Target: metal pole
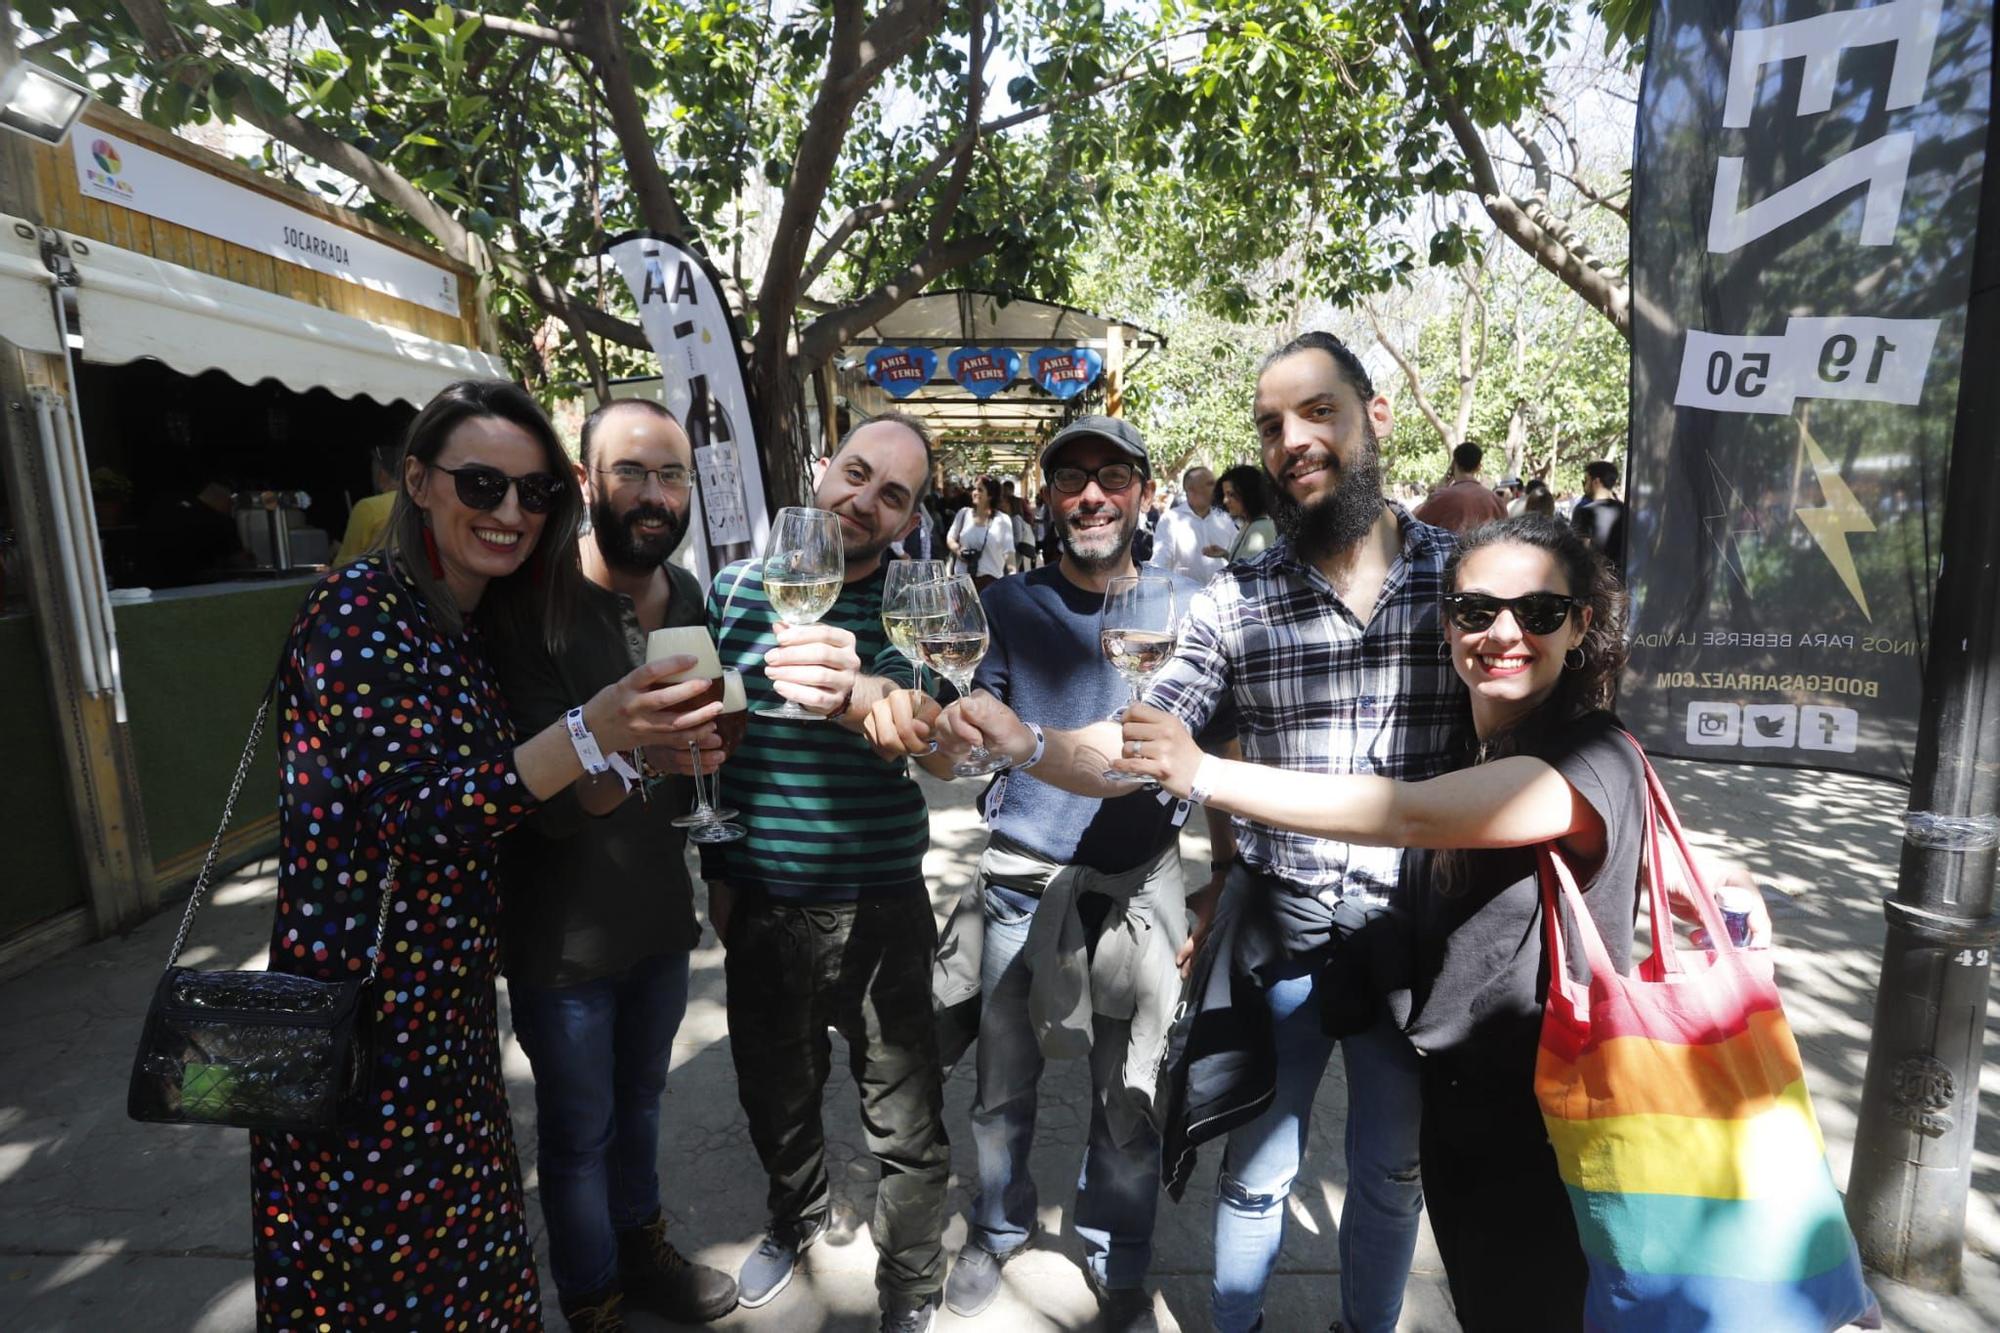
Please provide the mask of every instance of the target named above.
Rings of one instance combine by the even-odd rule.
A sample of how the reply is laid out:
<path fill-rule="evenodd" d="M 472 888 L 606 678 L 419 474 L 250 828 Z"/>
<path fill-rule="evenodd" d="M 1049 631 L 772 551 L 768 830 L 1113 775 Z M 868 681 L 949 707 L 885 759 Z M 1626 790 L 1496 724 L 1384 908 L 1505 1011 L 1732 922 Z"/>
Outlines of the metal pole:
<path fill-rule="evenodd" d="M 1960 1281 L 1991 959 L 2000 926 L 1993 914 L 1996 849 L 2000 846 L 2000 527 L 2000 380 L 1985 371 L 2000 349 L 2000 119 L 1989 128 L 1981 212 L 1950 471 L 1908 826 L 1895 896 L 1885 903 L 1888 926 L 1846 1208 L 1867 1266 L 1901 1281 L 1938 1291 L 1957 1291 Z"/>

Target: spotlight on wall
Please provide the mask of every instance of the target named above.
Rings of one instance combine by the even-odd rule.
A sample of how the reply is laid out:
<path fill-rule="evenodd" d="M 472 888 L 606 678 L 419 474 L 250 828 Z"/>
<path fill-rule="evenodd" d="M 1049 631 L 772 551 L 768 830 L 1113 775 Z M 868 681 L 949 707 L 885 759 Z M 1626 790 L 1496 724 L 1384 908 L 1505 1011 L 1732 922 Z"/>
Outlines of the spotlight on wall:
<path fill-rule="evenodd" d="M 51 145 L 61 144 L 89 101 L 90 95 L 87 89 L 33 65 L 18 64 L 0 74 L 0 125 Z"/>

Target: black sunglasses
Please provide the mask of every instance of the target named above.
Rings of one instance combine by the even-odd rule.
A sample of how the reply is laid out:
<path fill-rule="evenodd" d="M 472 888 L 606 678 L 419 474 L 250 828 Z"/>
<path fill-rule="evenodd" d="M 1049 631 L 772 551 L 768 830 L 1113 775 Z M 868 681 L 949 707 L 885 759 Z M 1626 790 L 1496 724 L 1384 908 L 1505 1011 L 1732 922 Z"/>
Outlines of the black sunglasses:
<path fill-rule="evenodd" d="M 492 511 L 503 503 L 510 485 L 518 488 L 520 506 L 526 512 L 539 515 L 548 512 L 562 494 L 563 484 L 560 478 L 548 472 L 534 472 L 515 478 L 491 466 L 475 464 L 457 468 L 435 467 L 453 478 L 458 499 L 469 508 L 480 511 Z"/>
<path fill-rule="evenodd" d="M 1138 468 L 1128 464 L 1112 463 L 1096 469 L 1087 469 L 1075 466 L 1059 466 L 1050 471 L 1049 480 L 1055 489 L 1066 494 L 1080 494 L 1093 478 L 1105 493 L 1117 493 L 1126 490 L 1139 478 Z"/>
<path fill-rule="evenodd" d="M 1485 593 L 1446 593 L 1443 604 L 1447 617 L 1461 632 L 1479 632 L 1488 629 L 1503 610 L 1511 612 L 1516 623 L 1524 632 L 1539 635 L 1551 634 L 1563 626 L 1575 608 L 1585 605 L 1581 599 L 1551 592 L 1536 592 L 1511 598 L 1498 598 Z"/>

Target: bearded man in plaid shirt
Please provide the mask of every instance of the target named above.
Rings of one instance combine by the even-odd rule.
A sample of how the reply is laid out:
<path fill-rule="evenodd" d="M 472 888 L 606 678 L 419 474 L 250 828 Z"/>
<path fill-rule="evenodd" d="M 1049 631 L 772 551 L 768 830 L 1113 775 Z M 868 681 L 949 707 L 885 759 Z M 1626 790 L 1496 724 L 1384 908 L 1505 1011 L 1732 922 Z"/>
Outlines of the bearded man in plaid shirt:
<path fill-rule="evenodd" d="M 1398 881 L 1400 852 L 1312 838 L 1236 819 L 1237 862 L 1219 895 L 1189 897 L 1199 920 L 1182 958 L 1196 961 L 1192 1000 L 1207 1021 L 1193 1024 L 1165 1129 L 1167 1185 L 1177 1196 L 1187 1181 L 1196 1142 L 1228 1131 L 1215 1216 L 1214 1326 L 1225 1333 L 1261 1327 L 1264 1292 L 1282 1243 L 1286 1199 L 1301 1162 L 1314 1095 L 1337 1040 L 1349 1089 L 1345 1145 L 1349 1181 L 1339 1229 L 1342 1330 L 1389 1333 L 1395 1328 L 1420 1222 L 1418 1058 L 1384 1008 L 1364 940 L 1378 936 Z M 1383 499 L 1378 442 L 1392 429 L 1391 410 L 1352 351 L 1330 334 L 1305 333 L 1267 359 L 1256 386 L 1255 421 L 1282 540 L 1260 556 L 1227 567 L 1190 605 L 1173 662 L 1147 687 L 1142 708 L 1163 710 L 1197 733 L 1219 716 L 1232 723 L 1248 760 L 1300 771 L 1424 779 L 1455 767 L 1472 733 L 1466 693 L 1446 658 L 1439 608 L 1452 537 Z M 980 742 L 1024 764 L 1042 747 L 1038 778 L 1086 795 L 1116 794 L 1100 775 L 1122 742 L 1116 722 L 1044 736 L 989 697 L 977 694 L 948 709 L 937 727 L 944 747 Z M 1225 1032 L 1225 1050 L 1195 1050 Z"/>

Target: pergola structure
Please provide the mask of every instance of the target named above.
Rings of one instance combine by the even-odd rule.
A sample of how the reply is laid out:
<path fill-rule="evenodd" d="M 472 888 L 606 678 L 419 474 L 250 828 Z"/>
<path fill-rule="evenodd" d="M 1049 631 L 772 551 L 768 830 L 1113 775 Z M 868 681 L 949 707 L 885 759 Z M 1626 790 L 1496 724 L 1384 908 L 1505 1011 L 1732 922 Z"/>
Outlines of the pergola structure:
<path fill-rule="evenodd" d="M 832 390 L 856 420 L 896 409 L 920 418 L 951 453 L 978 452 L 995 472 L 1017 472 L 1036 456 L 1041 442 L 1063 423 L 1086 410 L 1122 415 L 1123 378 L 1141 359 L 1167 340 L 1159 333 L 1071 306 L 1032 299 L 1006 300 L 991 292 L 956 289 L 925 294 L 909 301 L 850 339 L 836 359 Z M 1101 354 L 1105 366 L 1096 384 L 1067 401 L 1047 392 L 1029 378 L 1029 356 L 1040 348 L 1089 348 Z M 947 367 L 949 352 L 961 348 L 1012 348 L 1021 358 L 1021 373 L 1013 384 L 991 397 L 980 399 L 953 380 Z M 864 359 L 876 347 L 925 347 L 937 353 L 938 365 L 931 382 L 899 401 L 868 378 Z"/>

